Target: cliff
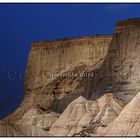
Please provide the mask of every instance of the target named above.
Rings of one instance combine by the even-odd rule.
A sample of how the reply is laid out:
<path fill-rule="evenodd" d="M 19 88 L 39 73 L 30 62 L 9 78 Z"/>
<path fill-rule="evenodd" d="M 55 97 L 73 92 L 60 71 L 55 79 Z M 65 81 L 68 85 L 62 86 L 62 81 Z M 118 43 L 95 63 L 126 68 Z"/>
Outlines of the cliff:
<path fill-rule="evenodd" d="M 17 111 L 5 120 L 9 122 L 10 120 L 15 121 L 19 120 L 22 115 L 30 109 L 35 106 L 39 106 L 47 111 L 54 111 L 58 113 L 62 113 L 69 103 L 73 100 L 82 95 L 87 98 L 90 98 L 92 91 L 92 83 L 93 77 L 78 77 L 80 76 L 74 77 L 68 76 L 64 77 L 55 75 L 58 74 L 60 75 L 69 73 L 74 74 L 82 73 L 92 71 L 99 68 L 103 61 L 107 53 L 110 42 L 112 37 L 110 36 L 95 36 L 91 37 L 86 37 L 74 39 L 59 40 L 55 41 L 41 42 L 37 42 L 33 43 L 29 58 L 26 75 L 25 84 L 25 99 Z M 54 76 L 51 75 L 54 74 Z"/>
<path fill-rule="evenodd" d="M 139 53 L 140 25 L 140 19 L 130 19 L 126 20 L 122 20 L 117 22 L 116 29 L 114 33 L 111 41 L 109 47 L 108 53 L 101 67 L 97 70 L 96 74 L 98 78 L 99 79 L 94 79 L 94 86 L 95 84 L 97 88 L 93 94 L 93 95 L 98 94 L 99 99 L 100 98 L 110 91 L 120 102 L 121 100 L 123 104 L 122 108 L 123 108 L 115 119 L 110 122 L 107 126 L 103 128 L 101 125 L 96 128 L 96 131 L 93 129 L 91 127 L 89 132 L 89 128 L 82 130 L 79 134 L 83 135 L 94 136 L 138 136 L 140 135 L 139 128 L 140 128 L 139 121 L 139 93 L 140 89 L 139 84 L 140 77 L 139 73 L 140 65 L 139 66 L 140 59 L 138 53 Z M 96 132 L 93 134 L 94 130 Z"/>
<path fill-rule="evenodd" d="M 32 135 L 43 136 L 140 136 L 139 127 L 140 129 L 139 120 L 139 104 L 140 100 L 139 95 L 140 88 L 139 86 L 140 76 L 139 72 L 140 66 L 140 58 L 139 53 L 140 49 L 140 19 L 129 19 L 127 20 L 121 20 L 117 22 L 115 31 L 112 36 L 99 36 L 85 37 L 73 39 L 68 39 L 51 41 L 35 42 L 32 45 L 27 68 L 25 82 L 25 99 L 19 108 L 12 114 L 4 119 L 5 123 L 10 130 L 11 126 L 16 126 L 17 130 L 23 131 L 26 127 L 26 136 Z M 11 132 L 12 135 L 16 136 L 21 134 Z M 4 131 L 2 135 L 6 135 Z"/>

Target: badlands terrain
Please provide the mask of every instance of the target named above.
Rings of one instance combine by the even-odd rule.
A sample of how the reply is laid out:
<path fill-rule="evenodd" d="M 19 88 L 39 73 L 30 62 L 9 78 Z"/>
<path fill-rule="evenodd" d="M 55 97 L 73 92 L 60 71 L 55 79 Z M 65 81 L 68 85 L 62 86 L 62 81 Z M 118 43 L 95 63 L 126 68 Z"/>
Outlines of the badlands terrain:
<path fill-rule="evenodd" d="M 0 136 L 76 136 L 140 136 L 140 21 L 139 17 L 134 19 L 120 20 L 116 23 L 116 28 L 112 34 L 113 35 L 98 35 L 94 36 L 68 39 L 36 42 L 32 43 L 32 48 L 29 55 L 25 81 L 25 98 L 17 110 L 2 120 L 0 122 Z"/>

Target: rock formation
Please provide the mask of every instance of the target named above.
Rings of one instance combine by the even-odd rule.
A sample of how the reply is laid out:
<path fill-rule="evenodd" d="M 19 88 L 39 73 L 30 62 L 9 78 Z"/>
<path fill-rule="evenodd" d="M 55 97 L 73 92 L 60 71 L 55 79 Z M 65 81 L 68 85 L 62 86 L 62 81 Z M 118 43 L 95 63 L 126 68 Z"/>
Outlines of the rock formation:
<path fill-rule="evenodd" d="M 140 58 L 139 54 L 140 48 L 139 50 L 140 45 L 140 41 L 139 43 L 140 37 L 140 19 L 130 19 L 128 20 L 123 20 L 118 22 L 116 28 L 113 38 L 110 45 L 110 49 L 109 51 L 111 68 L 108 70 L 111 72 L 112 80 L 113 91 L 115 95 L 124 100 L 128 103 L 140 90 L 139 82 L 140 80 L 140 72 L 139 74 L 140 66 Z"/>
<path fill-rule="evenodd" d="M 94 134 L 96 131 L 96 127 L 100 127 L 99 126 L 104 128 L 106 126 L 116 118 L 124 106 L 123 102 L 114 97 L 111 93 L 107 93 L 109 94 L 106 94 L 97 100 L 91 101 L 88 100 L 81 96 L 73 101 L 73 102 L 69 104 L 69 105 L 61 115 L 57 121 L 50 127 L 50 131 L 48 133 L 55 136 L 71 136 L 78 135 L 83 129 L 87 129 L 89 126 L 91 129 L 90 131 Z"/>
<path fill-rule="evenodd" d="M 109 136 L 140 136 L 140 91 L 125 108 L 124 106 L 124 108 L 117 118 L 112 122 L 111 122 L 105 130 L 105 131 L 104 135 Z"/>
<path fill-rule="evenodd" d="M 117 22 L 116 29 L 111 37 L 110 35 L 101 36 L 85 37 L 74 39 L 68 39 L 52 41 L 37 42 L 33 43 L 29 58 L 26 74 L 25 83 L 25 99 L 17 110 L 12 114 L 7 117 L 0 123 L 0 127 L 4 130 L 2 132 L 0 128 L 0 136 L 18 136 L 22 135 L 27 136 L 100 136 L 140 136 L 140 131 L 139 116 L 140 112 L 139 108 L 140 96 L 140 85 L 139 87 L 140 76 L 139 72 L 140 68 L 140 58 L 139 54 L 140 40 L 140 19 L 129 19 L 127 20 L 121 20 Z"/>
<path fill-rule="evenodd" d="M 34 107 L 32 108 L 31 108 L 28 112 L 23 115 L 22 119 L 18 120 L 16 123 L 16 124 L 25 125 L 30 125 L 37 126 L 39 127 L 47 130 L 59 117 L 59 114 L 55 113 L 56 112 L 47 113 L 39 108 L 35 107 L 37 108 Z"/>
<path fill-rule="evenodd" d="M 49 136 L 49 134 L 45 131 L 37 127 L 31 126 L 22 125 L 12 124 L 8 124 L 4 122 L 1 121 L 0 124 L 0 136 L 47 136 L 45 135 Z"/>
<path fill-rule="evenodd" d="M 25 98 L 23 102 L 17 111 L 6 119 L 9 123 L 19 120 L 23 115 L 26 112 L 34 106 L 38 106 L 42 108 L 47 111 L 51 111 L 59 113 L 62 113 L 69 103 L 73 100 L 82 95 L 87 98 L 90 98 L 92 91 L 92 79 L 93 81 L 92 71 L 99 68 L 103 61 L 107 53 L 109 45 L 111 40 L 111 36 L 96 36 L 94 37 L 87 37 L 76 39 L 70 39 L 54 41 L 44 42 L 37 42 L 33 44 L 31 52 L 29 56 L 29 60 L 26 74 L 25 87 Z M 71 76 L 73 74 L 86 74 L 86 72 L 90 72 L 88 73 L 92 75 L 88 77 L 80 76 Z M 72 74 L 69 76 L 65 76 L 64 74 Z M 63 76 L 58 75 L 63 74 Z"/>

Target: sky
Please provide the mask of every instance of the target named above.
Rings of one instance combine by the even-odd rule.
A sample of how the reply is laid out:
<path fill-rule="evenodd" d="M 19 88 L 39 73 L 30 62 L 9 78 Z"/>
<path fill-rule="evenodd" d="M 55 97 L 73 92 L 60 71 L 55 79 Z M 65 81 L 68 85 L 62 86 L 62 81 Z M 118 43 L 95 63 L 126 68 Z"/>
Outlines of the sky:
<path fill-rule="evenodd" d="M 0 7 L 0 120 L 6 116 L 16 110 L 16 109 L 21 103 L 24 97 L 24 73 L 27 65 L 29 52 L 30 52 L 32 42 L 37 41 L 49 40 L 66 38 L 70 38 L 84 36 L 90 36 L 98 34 L 112 34 L 115 28 L 115 24 L 117 20 L 131 18 L 140 17 L 140 4 L 78 4 L 2 4 L 1 2 Z"/>

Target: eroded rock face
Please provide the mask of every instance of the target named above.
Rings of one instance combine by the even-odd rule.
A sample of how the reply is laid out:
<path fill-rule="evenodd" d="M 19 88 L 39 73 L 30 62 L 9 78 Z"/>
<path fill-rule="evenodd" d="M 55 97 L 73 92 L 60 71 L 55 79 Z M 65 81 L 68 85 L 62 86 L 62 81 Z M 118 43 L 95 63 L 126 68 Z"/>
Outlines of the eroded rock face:
<path fill-rule="evenodd" d="M 94 92 L 94 96 L 98 94 L 98 96 L 102 95 L 107 92 L 113 92 L 118 98 L 122 99 L 127 103 L 132 100 L 135 95 L 140 91 L 139 80 L 140 82 L 140 76 L 139 72 L 140 66 L 140 56 L 138 55 L 140 50 L 139 47 L 140 28 L 139 23 L 140 25 L 140 19 L 128 19 L 130 20 L 126 20 L 118 21 L 117 23 L 115 33 L 114 31 L 113 36 L 109 46 L 110 46 L 105 60 L 101 67 L 97 71 L 96 77 L 98 77 L 94 80 L 94 84 L 96 88 Z"/>
<path fill-rule="evenodd" d="M 69 39 L 57 41 L 41 42 L 33 43 L 32 49 L 29 58 L 25 83 L 25 98 L 23 102 L 16 112 L 9 117 L 5 119 L 7 122 L 16 121 L 21 119 L 22 115 L 34 106 L 38 105 L 47 110 L 51 110 L 54 112 L 62 113 L 71 101 L 72 101 L 81 95 L 89 99 L 92 93 L 92 86 L 93 77 L 68 77 L 69 76 L 63 77 L 51 76 L 47 73 L 51 74 L 78 73 L 91 72 L 100 67 L 107 53 L 110 42 L 112 37 L 110 36 L 94 36 L 92 37 L 85 37 L 77 39 Z"/>
<path fill-rule="evenodd" d="M 0 124 L 0 136 L 47 136 L 45 135 L 49 136 L 49 134 L 45 131 L 37 127 L 32 126 L 20 125 L 12 124 L 8 124 L 4 122 L 1 121 Z"/>
<path fill-rule="evenodd" d="M 33 43 L 33 46 L 29 58 L 25 82 L 25 99 L 19 108 L 11 115 L 4 119 L 7 122 L 0 126 L 4 130 L 0 132 L 1 135 L 9 135 L 44 136 L 139 136 L 140 134 L 139 130 L 140 126 L 139 121 L 139 116 L 140 112 L 139 107 L 140 76 L 139 72 L 140 68 L 139 48 L 140 26 L 140 19 L 130 19 L 126 20 L 118 21 L 115 31 L 112 36 L 103 36 L 87 37 L 76 39 L 69 39 L 57 41 L 53 41 Z M 80 73 L 85 74 L 89 73 L 94 75 L 87 77 L 62 76 L 69 73 Z M 56 73 L 60 75 L 55 76 Z M 8 126 L 4 126 L 8 123 Z M 14 129 L 10 129 L 14 126 Z"/>
<path fill-rule="evenodd" d="M 139 122 L 138 118 L 139 110 L 138 111 L 139 106 L 138 104 L 139 100 L 138 95 L 136 97 L 136 95 L 140 90 L 139 82 L 140 78 L 139 74 L 140 64 L 139 66 L 140 59 L 138 54 L 140 45 L 139 43 L 140 29 L 140 19 L 128 19 L 130 20 L 120 21 L 117 24 L 116 30 L 113 35 L 113 36 L 106 59 L 98 72 L 99 78 L 101 82 L 99 83 L 98 90 L 97 89 L 99 95 L 106 93 L 108 89 L 113 92 L 114 96 L 115 96 L 119 99 L 123 100 L 126 105 L 126 107 L 122 111 L 118 117 L 107 126 L 107 129 L 105 133 L 103 133 L 104 131 L 99 128 L 97 130 L 95 135 L 98 136 L 139 136 Z M 97 80 L 95 80 L 95 85 L 97 85 Z M 102 76 L 100 76 L 100 73 L 102 73 Z M 128 105 L 126 104 L 129 103 Z M 91 135 L 93 134 L 88 134 Z"/>
<path fill-rule="evenodd" d="M 104 135 L 107 136 L 140 136 L 140 93 L 138 93 L 132 100 L 122 111 L 118 117 L 111 123 L 108 126 L 105 130 L 105 131 Z"/>
<path fill-rule="evenodd" d="M 119 21 L 117 24 L 116 30 L 114 36 L 110 45 L 110 58 L 112 78 L 113 89 L 115 94 L 120 98 L 124 99 L 127 103 L 128 102 L 140 91 L 140 72 L 139 74 L 140 66 L 140 54 L 139 56 L 140 48 L 140 23 L 140 19 L 132 19 L 134 20 Z"/>
<path fill-rule="evenodd" d="M 122 109 L 124 105 L 123 102 L 114 97 L 113 96 L 111 93 L 107 93 L 109 94 L 106 94 L 100 98 L 96 100 L 92 101 L 90 101 L 85 98 L 81 96 L 76 99 L 71 103 L 69 105 L 61 115 L 57 121 L 50 127 L 50 131 L 48 133 L 54 136 L 73 136 L 80 135 L 81 131 L 90 127 L 92 129 L 90 129 L 93 134 L 96 133 L 96 129 L 99 127 L 103 127 L 102 129 L 115 119 L 118 115 Z"/>
<path fill-rule="evenodd" d="M 26 113 L 21 117 L 23 118 L 19 120 L 15 123 L 21 125 L 25 125 L 30 126 L 30 125 L 39 127 L 45 130 L 46 130 L 59 118 L 59 114 L 54 112 L 47 113 L 47 112 L 43 110 L 38 107 L 34 107 L 32 108 Z"/>
<path fill-rule="evenodd" d="M 1 121 L 0 122 L 0 136 L 15 136 L 13 135 L 18 136 L 23 136 L 23 135 L 20 131 L 15 129 L 12 125 L 8 125 L 5 123 Z"/>

